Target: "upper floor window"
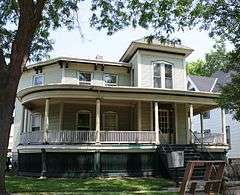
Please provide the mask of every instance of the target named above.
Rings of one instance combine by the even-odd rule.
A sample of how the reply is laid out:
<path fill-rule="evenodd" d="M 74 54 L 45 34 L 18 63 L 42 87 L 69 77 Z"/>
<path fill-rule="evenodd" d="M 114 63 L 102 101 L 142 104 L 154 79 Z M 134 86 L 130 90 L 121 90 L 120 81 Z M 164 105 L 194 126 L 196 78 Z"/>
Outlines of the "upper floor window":
<path fill-rule="evenodd" d="M 81 130 L 85 131 L 87 130 L 91 130 L 91 112 L 87 110 L 79 110 L 81 111 L 77 112 L 76 124 L 76 128 L 77 130 Z"/>
<path fill-rule="evenodd" d="M 44 75 L 42 74 L 37 74 L 33 76 L 33 86 L 39 86 L 44 85 Z"/>
<path fill-rule="evenodd" d="M 164 63 L 160 62 L 162 63 L 154 63 L 154 76 L 153 74 L 154 80 L 154 87 L 157 88 L 167 88 L 172 89 L 173 87 L 173 65 L 168 63 Z"/>
<path fill-rule="evenodd" d="M 161 82 L 161 64 L 157 63 L 155 64 L 154 65 L 154 87 L 157 88 L 161 88 L 162 87 Z"/>
<path fill-rule="evenodd" d="M 104 74 L 104 79 L 103 77 L 106 86 L 117 86 L 118 78 L 116 74 Z"/>
<path fill-rule="evenodd" d="M 172 71 L 172 65 L 170 64 L 165 64 L 165 88 L 168 88 L 172 89 L 173 88 L 173 84 Z"/>
<path fill-rule="evenodd" d="M 88 72 L 79 72 L 79 84 L 85 84 L 90 85 L 91 83 L 92 77 L 92 73 Z"/>
<path fill-rule="evenodd" d="M 34 131 L 39 131 L 41 128 L 41 114 L 39 113 L 35 113 L 31 115 L 31 130 Z"/>
<path fill-rule="evenodd" d="M 104 130 L 109 131 L 116 131 L 118 128 L 118 116 L 116 112 L 108 111 L 109 112 L 105 112 L 103 115 L 103 124 Z"/>

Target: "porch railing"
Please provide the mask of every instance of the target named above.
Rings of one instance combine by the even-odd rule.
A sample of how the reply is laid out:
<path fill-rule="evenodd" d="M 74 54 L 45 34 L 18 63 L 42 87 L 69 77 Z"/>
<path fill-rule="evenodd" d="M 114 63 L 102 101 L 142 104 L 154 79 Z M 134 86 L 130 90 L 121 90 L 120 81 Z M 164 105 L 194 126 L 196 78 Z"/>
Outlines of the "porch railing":
<path fill-rule="evenodd" d="M 222 133 L 211 133 L 203 134 L 203 141 L 202 138 L 201 133 L 197 132 L 194 132 L 195 136 L 196 136 L 194 140 L 194 143 L 199 144 L 204 143 L 202 144 L 215 145 L 220 145 L 224 144 L 224 134 Z"/>
<path fill-rule="evenodd" d="M 153 131 L 100 131 L 100 143 L 155 143 L 155 132 Z M 97 132 L 95 131 L 71 131 L 65 130 L 63 131 L 49 130 L 46 135 L 47 135 L 47 143 L 52 144 L 76 144 L 91 143 L 95 143 L 96 141 Z M 43 131 L 36 131 L 34 132 L 30 132 L 22 133 L 20 137 L 20 143 L 24 145 L 29 144 L 42 144 L 44 140 L 44 135 Z"/>
<path fill-rule="evenodd" d="M 155 143 L 155 132 L 153 131 L 101 131 L 100 134 L 100 139 L 101 143 Z"/>
<path fill-rule="evenodd" d="M 44 135 L 43 131 L 35 131 L 31 132 L 27 132 L 21 133 L 20 138 L 20 143 L 25 145 L 28 144 L 39 144 L 43 143 L 43 135 Z"/>
<path fill-rule="evenodd" d="M 53 144 L 64 143 L 69 144 L 86 143 L 94 143 L 96 139 L 96 131 L 48 131 L 47 136 L 47 142 Z"/>

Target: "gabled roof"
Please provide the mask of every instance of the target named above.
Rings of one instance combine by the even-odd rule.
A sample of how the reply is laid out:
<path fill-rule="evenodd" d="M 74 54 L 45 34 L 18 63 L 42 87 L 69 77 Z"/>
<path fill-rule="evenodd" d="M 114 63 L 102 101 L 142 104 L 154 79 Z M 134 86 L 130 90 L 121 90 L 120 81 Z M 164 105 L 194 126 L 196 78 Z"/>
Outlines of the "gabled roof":
<path fill-rule="evenodd" d="M 131 43 L 123 55 L 120 60 L 122 62 L 129 62 L 137 50 L 145 50 L 156 51 L 165 53 L 169 53 L 174 54 L 181 55 L 185 57 L 186 57 L 191 54 L 194 50 L 188 47 L 182 45 L 176 44 L 164 44 L 159 41 L 160 40 L 154 39 L 153 39 L 151 43 L 148 43 L 146 39 L 144 38 L 133 41 L 132 43 Z"/>
<path fill-rule="evenodd" d="M 218 92 L 220 91 L 220 87 L 225 85 L 226 84 L 231 82 L 231 74 L 235 74 L 232 72 L 226 73 L 222 71 L 219 71 L 215 72 L 213 75 L 212 73 L 212 77 L 217 78 L 218 78 L 217 84 L 216 85 L 214 89 L 213 90 L 214 92 Z"/>
<path fill-rule="evenodd" d="M 199 91 L 208 92 L 212 92 L 215 87 L 216 84 L 218 79 L 217 78 L 209 77 L 197 76 L 193 75 L 189 75 L 188 78 L 189 82 L 197 89 L 194 90 Z"/>

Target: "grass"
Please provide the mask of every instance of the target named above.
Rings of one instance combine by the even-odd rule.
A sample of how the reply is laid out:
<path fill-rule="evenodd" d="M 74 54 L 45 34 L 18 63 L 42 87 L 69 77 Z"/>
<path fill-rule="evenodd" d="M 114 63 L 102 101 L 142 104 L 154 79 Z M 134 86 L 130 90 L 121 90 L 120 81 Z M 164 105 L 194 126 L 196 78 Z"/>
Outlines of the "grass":
<path fill-rule="evenodd" d="M 6 176 L 6 184 L 8 192 L 13 193 L 22 193 L 41 194 L 56 194 L 57 191 L 60 194 L 66 193 L 67 194 L 82 194 L 83 192 L 89 194 L 97 194 L 93 192 L 97 192 L 99 194 L 106 194 L 106 192 L 112 193 L 114 192 L 118 192 L 118 194 L 126 194 L 132 193 L 137 191 L 141 191 L 150 192 L 146 194 L 160 194 L 155 192 L 158 191 L 165 190 L 169 187 L 174 187 L 174 183 L 164 179 L 160 178 L 107 178 L 97 178 L 75 179 L 60 179 L 50 178 L 42 180 L 35 178 L 31 178 L 12 176 Z M 160 193 L 163 195 L 173 195 L 178 193 L 167 192 L 165 193 Z"/>

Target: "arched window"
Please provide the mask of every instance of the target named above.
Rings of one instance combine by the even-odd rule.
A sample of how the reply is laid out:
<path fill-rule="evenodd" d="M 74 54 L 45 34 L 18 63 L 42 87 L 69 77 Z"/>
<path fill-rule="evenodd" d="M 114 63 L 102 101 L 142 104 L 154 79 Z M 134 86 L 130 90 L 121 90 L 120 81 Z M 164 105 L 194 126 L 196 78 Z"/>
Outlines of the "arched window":
<path fill-rule="evenodd" d="M 87 110 L 81 110 L 77 112 L 76 117 L 76 130 L 80 130 L 85 131 L 91 130 L 91 112 Z"/>
<path fill-rule="evenodd" d="M 114 131 L 118 130 L 118 116 L 116 112 L 108 111 L 106 112 L 104 112 L 103 117 L 103 127 L 105 131 Z"/>

